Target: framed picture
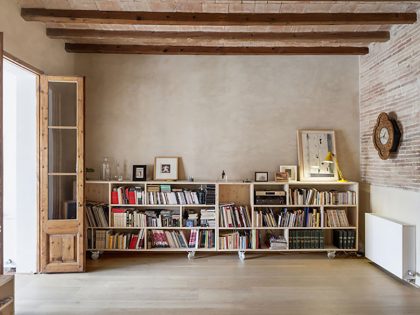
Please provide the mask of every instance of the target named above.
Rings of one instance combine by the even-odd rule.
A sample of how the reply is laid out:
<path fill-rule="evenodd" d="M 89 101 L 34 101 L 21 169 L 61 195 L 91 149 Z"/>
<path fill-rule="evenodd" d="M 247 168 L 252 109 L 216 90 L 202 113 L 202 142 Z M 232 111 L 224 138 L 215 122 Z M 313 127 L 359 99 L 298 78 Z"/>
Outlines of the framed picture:
<path fill-rule="evenodd" d="M 334 130 L 298 130 L 297 135 L 299 169 L 299 177 L 301 181 L 338 181 L 338 176 L 336 168 L 334 164 L 326 161 L 329 151 L 335 155 L 336 155 L 336 151 L 335 134 Z"/>
<path fill-rule="evenodd" d="M 179 158 L 177 157 L 155 157 L 154 170 L 154 179 L 157 180 L 178 180 L 178 162 Z"/>
<path fill-rule="evenodd" d="M 276 172 L 275 175 L 275 181 L 278 182 L 288 182 L 289 180 L 289 173 L 287 172 L 281 171 L 283 172 Z"/>
<path fill-rule="evenodd" d="M 147 166 L 145 165 L 133 165 L 133 171 L 132 180 L 135 181 L 145 181 L 147 176 Z"/>
<path fill-rule="evenodd" d="M 285 172 L 289 175 L 288 176 L 289 181 L 297 181 L 297 166 L 295 165 L 284 165 L 280 166 L 280 172 Z"/>
<path fill-rule="evenodd" d="M 268 172 L 255 172 L 255 182 L 268 182 Z"/>

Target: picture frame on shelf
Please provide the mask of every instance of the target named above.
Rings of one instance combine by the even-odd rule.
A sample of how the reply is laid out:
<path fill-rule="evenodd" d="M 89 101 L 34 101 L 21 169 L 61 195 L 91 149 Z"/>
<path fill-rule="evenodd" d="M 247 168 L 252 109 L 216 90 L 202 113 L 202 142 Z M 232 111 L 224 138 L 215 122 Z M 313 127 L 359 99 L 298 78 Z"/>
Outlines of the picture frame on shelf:
<path fill-rule="evenodd" d="M 275 181 L 278 182 L 288 182 L 289 180 L 289 173 L 284 171 L 285 172 L 276 172 L 275 175 Z"/>
<path fill-rule="evenodd" d="M 326 161 L 327 157 L 330 153 L 336 155 L 336 151 L 335 130 L 298 130 L 297 133 L 298 157 L 299 175 L 300 181 L 338 181 L 338 173 L 334 164 Z"/>
<path fill-rule="evenodd" d="M 132 178 L 133 181 L 146 181 L 147 177 L 147 166 L 145 165 L 133 165 Z"/>
<path fill-rule="evenodd" d="M 295 165 L 281 165 L 279 170 L 280 170 L 281 174 L 282 172 L 286 172 L 288 175 L 288 180 L 292 182 L 294 182 L 298 180 L 297 177 L 297 166 Z"/>
<path fill-rule="evenodd" d="M 255 172 L 255 182 L 268 182 L 268 172 Z"/>
<path fill-rule="evenodd" d="M 154 170 L 154 180 L 178 180 L 179 157 L 155 157 Z"/>

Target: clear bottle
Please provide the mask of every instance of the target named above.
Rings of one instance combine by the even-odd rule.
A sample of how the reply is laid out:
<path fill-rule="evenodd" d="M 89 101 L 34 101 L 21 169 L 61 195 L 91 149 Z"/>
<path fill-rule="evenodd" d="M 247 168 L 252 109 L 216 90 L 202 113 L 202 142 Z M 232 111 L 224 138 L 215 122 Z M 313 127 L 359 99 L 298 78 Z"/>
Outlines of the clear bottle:
<path fill-rule="evenodd" d="M 120 181 L 124 180 L 123 179 L 123 176 L 121 172 L 121 168 L 119 163 L 117 163 L 116 167 L 116 171 L 115 180 Z"/>
<path fill-rule="evenodd" d="M 101 170 L 101 180 L 108 181 L 110 180 L 110 165 L 107 157 L 104 157 Z"/>

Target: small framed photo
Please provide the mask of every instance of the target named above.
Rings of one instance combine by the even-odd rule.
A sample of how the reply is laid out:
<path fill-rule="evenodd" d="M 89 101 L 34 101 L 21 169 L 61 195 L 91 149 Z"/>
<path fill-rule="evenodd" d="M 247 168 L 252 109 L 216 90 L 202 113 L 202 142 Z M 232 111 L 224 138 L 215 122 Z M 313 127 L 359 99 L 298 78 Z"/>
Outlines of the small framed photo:
<path fill-rule="evenodd" d="M 288 177 L 289 181 L 297 181 L 297 166 L 295 165 L 284 165 L 280 166 L 280 172 L 284 172 L 288 173 Z"/>
<path fill-rule="evenodd" d="M 278 182 L 288 182 L 289 178 L 289 174 L 286 172 L 276 172 L 275 177 L 275 181 Z"/>
<path fill-rule="evenodd" d="M 132 180 L 135 181 L 144 181 L 146 180 L 147 172 L 147 166 L 145 165 L 133 165 L 133 171 Z"/>
<path fill-rule="evenodd" d="M 179 158 L 177 157 L 155 157 L 154 170 L 154 179 L 157 180 L 178 180 L 178 166 Z"/>
<path fill-rule="evenodd" d="M 268 172 L 255 172 L 255 182 L 268 182 Z"/>

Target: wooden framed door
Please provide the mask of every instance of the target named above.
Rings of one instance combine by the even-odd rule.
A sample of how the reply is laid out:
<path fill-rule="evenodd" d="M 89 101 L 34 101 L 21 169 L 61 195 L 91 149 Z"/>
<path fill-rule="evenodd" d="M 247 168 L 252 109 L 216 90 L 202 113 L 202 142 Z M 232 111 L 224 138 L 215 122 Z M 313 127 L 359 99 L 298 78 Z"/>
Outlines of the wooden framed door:
<path fill-rule="evenodd" d="M 3 261 L 4 258 L 3 253 L 3 33 L 0 32 L 0 275 L 2 275 L 4 270 Z"/>
<path fill-rule="evenodd" d="M 85 232 L 84 217 L 84 79 L 80 77 L 66 77 L 48 76 L 42 75 L 40 85 L 40 228 L 40 272 L 81 272 L 85 270 L 85 245 L 84 236 Z"/>

